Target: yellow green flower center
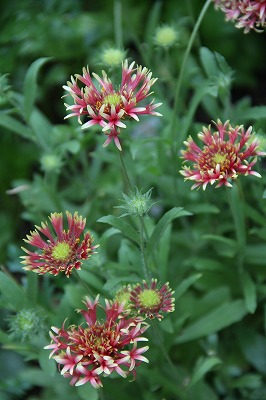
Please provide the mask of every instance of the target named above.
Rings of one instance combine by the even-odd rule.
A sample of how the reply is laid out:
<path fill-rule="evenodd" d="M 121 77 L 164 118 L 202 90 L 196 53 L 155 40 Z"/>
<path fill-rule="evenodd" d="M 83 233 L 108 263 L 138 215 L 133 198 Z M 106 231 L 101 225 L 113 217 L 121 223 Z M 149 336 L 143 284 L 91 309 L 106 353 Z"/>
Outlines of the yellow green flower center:
<path fill-rule="evenodd" d="M 156 33 L 155 38 L 156 43 L 160 46 L 166 47 L 171 46 L 174 44 L 177 38 L 177 33 L 174 28 L 173 28 L 169 26 L 165 26 L 157 29 Z"/>
<path fill-rule="evenodd" d="M 103 63 L 111 67 L 113 67 L 119 65 L 120 65 L 124 58 L 124 53 L 122 50 L 113 48 L 108 48 L 110 49 L 105 49 L 102 58 L 103 56 Z"/>
<path fill-rule="evenodd" d="M 71 248 L 69 244 L 65 242 L 58 242 L 54 247 L 52 251 L 52 255 L 55 260 L 61 261 L 65 261 L 70 258 L 71 252 Z"/>
<path fill-rule="evenodd" d="M 152 308 L 158 306 L 161 300 L 159 293 L 157 291 L 150 289 L 145 289 L 139 294 L 138 299 L 140 303 L 141 306 L 145 308 Z"/>
<path fill-rule="evenodd" d="M 121 102 L 121 96 L 119 94 L 115 93 L 111 94 L 110 94 L 105 97 L 103 101 L 103 104 L 113 105 L 115 106 L 120 104 Z"/>
<path fill-rule="evenodd" d="M 227 154 L 216 153 L 215 155 L 214 153 L 213 160 L 214 164 L 217 165 L 217 164 L 221 165 L 221 167 L 223 166 L 226 161 L 227 157 Z"/>

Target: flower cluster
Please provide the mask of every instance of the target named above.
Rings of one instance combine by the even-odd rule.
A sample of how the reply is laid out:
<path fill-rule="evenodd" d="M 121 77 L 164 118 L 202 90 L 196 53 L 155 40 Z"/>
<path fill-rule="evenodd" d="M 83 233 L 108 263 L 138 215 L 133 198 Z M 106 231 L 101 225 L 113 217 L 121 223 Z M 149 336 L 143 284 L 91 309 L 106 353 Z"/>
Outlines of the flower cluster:
<path fill-rule="evenodd" d="M 99 90 L 94 84 L 88 68 L 83 67 L 83 75 L 76 74 L 63 88 L 71 95 L 74 100 L 74 104 L 70 105 L 66 104 L 66 110 L 71 112 L 65 118 L 76 116 L 82 125 L 81 117 L 83 115 L 89 120 L 83 124 L 81 129 L 86 129 L 94 125 L 100 125 L 104 133 L 108 136 L 103 146 L 107 146 L 113 139 L 118 149 L 121 150 L 121 145 L 118 136 L 120 133 L 120 128 L 126 128 L 125 120 L 133 118 L 138 121 L 138 115 L 147 114 L 160 116 L 160 113 L 154 111 L 161 103 L 154 104 L 154 99 L 146 105 L 139 106 L 139 103 L 146 99 L 153 92 L 150 92 L 151 86 L 156 82 L 157 78 L 152 78 L 152 74 L 146 67 L 138 66 L 134 68 L 135 62 L 133 62 L 129 65 L 126 59 L 122 65 L 122 79 L 119 88 L 115 89 L 114 85 L 103 70 L 101 77 L 94 73 L 92 74 L 100 86 Z M 77 81 L 80 81 L 84 86 L 80 88 Z"/>
<path fill-rule="evenodd" d="M 76 326 L 72 325 L 67 330 L 64 325 L 60 328 L 52 327 L 50 334 L 52 343 L 44 348 L 52 350 L 50 355 L 58 364 L 63 376 L 71 379 L 70 384 L 78 386 L 89 382 L 93 387 L 98 388 L 102 386 L 101 377 L 109 375 L 116 372 L 125 379 L 131 371 L 136 376 L 136 367 L 142 362 L 149 362 L 142 354 L 148 350 L 148 346 L 138 347 L 139 342 L 149 340 L 142 336 L 148 327 L 141 317 L 130 317 L 123 311 L 123 304 L 106 300 L 105 308 L 99 305 L 99 295 L 93 302 L 87 297 L 85 302 L 86 310 L 79 310 L 87 321 L 85 326 Z M 97 321 L 97 310 L 100 306 L 105 312 L 105 321 Z"/>
<path fill-rule="evenodd" d="M 148 283 L 144 280 L 142 284 L 138 283 L 133 288 L 129 285 L 119 290 L 116 296 L 116 301 L 122 301 L 125 305 L 126 310 L 132 314 L 136 314 L 146 318 L 152 319 L 156 318 L 160 321 L 163 317 L 162 313 L 173 312 L 175 308 L 174 303 L 175 299 L 172 297 L 174 293 L 169 286 L 168 282 L 162 285 L 157 284 L 157 279 L 153 279 Z"/>
<path fill-rule="evenodd" d="M 265 155 L 264 152 L 259 151 L 259 141 L 252 133 L 252 126 L 245 131 L 243 125 L 234 127 L 227 121 L 223 124 L 219 119 L 215 124 L 217 130 L 212 134 L 211 125 L 202 128 L 203 132 L 198 134 L 199 139 L 205 143 L 202 150 L 190 136 L 184 143 L 187 147 L 187 150 L 182 150 L 182 154 L 185 161 L 193 162 L 193 169 L 185 164 L 180 172 L 185 178 L 196 182 L 192 187 L 192 189 L 202 186 L 205 191 L 207 185 L 217 183 L 216 187 L 225 186 L 232 187 L 230 181 L 235 179 L 240 175 L 253 175 L 258 177 L 262 177 L 258 172 L 251 170 L 257 160 L 256 156 Z"/>
<path fill-rule="evenodd" d="M 24 241 L 34 247 L 37 247 L 38 251 L 33 252 L 23 247 L 22 248 L 28 255 L 22 256 L 24 265 L 23 269 L 32 271 L 41 275 L 49 273 L 55 276 L 62 271 L 68 278 L 74 269 L 80 269 L 83 260 L 88 259 L 97 247 L 92 245 L 93 239 L 89 232 L 85 233 L 82 241 L 79 240 L 85 228 L 86 220 L 79 216 L 76 211 L 73 215 L 66 211 L 68 226 L 66 231 L 63 226 L 63 213 L 53 213 L 48 217 L 55 232 L 50 230 L 47 222 L 41 223 L 41 227 L 36 226 L 36 229 L 28 235 Z"/>
<path fill-rule="evenodd" d="M 248 33 L 252 29 L 259 32 L 266 26 L 266 0 L 240 0 L 242 1 L 234 0 L 214 0 L 216 8 L 222 10 L 226 15 L 226 19 L 229 20 L 236 21 L 235 26 L 238 28 L 244 28 L 244 33 Z"/>

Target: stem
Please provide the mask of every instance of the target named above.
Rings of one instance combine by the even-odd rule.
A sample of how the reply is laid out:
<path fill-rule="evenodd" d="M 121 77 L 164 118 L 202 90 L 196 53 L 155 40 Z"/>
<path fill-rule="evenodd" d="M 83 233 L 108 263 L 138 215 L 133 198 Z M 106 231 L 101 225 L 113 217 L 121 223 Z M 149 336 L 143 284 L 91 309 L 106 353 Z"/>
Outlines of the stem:
<path fill-rule="evenodd" d="M 176 367 L 169 356 L 169 355 L 164 345 L 164 344 L 161 333 L 158 327 L 158 322 L 154 320 L 151 320 L 151 327 L 152 325 L 155 341 L 158 345 L 159 344 L 161 351 L 166 361 L 167 362 L 172 373 L 172 375 L 176 383 L 178 391 L 178 395 L 181 397 L 179 398 L 185 400 L 188 398 L 186 389 L 182 383 L 182 378 L 179 373 Z"/>
<path fill-rule="evenodd" d="M 121 151 L 118 150 L 121 164 L 123 174 L 125 182 L 127 186 L 127 189 L 133 190 L 133 187 L 130 181 L 125 165 Z"/>
<path fill-rule="evenodd" d="M 174 100 L 173 115 L 172 120 L 170 125 L 171 131 L 174 131 L 174 128 L 176 119 L 177 109 L 180 92 L 181 86 L 183 79 L 184 74 L 186 67 L 187 61 L 194 41 L 204 16 L 212 0 L 207 0 L 200 13 L 189 40 L 183 59 L 176 87 L 175 96 Z"/>
<path fill-rule="evenodd" d="M 145 227 L 143 219 L 143 217 L 139 216 L 139 222 L 140 240 L 140 247 L 142 266 L 143 274 L 147 282 L 148 281 L 150 280 L 148 265 L 146 257 L 145 246 L 145 242 L 144 235 Z"/>
<path fill-rule="evenodd" d="M 85 282 L 83 280 L 78 273 L 78 272 L 75 268 L 74 270 L 74 274 L 77 279 L 84 287 L 91 297 L 93 297 L 91 292 L 89 288 Z"/>
<path fill-rule="evenodd" d="M 114 26 L 115 42 L 117 47 L 120 48 L 122 47 L 123 43 L 122 24 L 122 11 L 121 0 L 115 0 L 114 3 Z"/>

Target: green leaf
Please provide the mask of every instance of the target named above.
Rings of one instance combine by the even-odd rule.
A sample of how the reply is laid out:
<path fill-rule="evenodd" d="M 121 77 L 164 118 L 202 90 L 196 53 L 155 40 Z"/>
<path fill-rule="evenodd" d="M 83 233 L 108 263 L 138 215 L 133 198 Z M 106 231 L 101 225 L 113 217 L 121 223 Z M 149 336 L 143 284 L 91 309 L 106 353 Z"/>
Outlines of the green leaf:
<path fill-rule="evenodd" d="M 92 385 L 88 384 L 80 386 L 79 386 L 76 388 L 79 398 L 83 400 L 98 400 L 99 398 L 99 390 L 95 389 Z"/>
<path fill-rule="evenodd" d="M 219 71 L 214 53 L 212 53 L 209 49 L 205 47 L 201 47 L 200 50 L 199 55 L 200 53 L 200 59 L 206 74 L 209 78 L 214 76 L 217 75 L 218 75 Z"/>
<path fill-rule="evenodd" d="M 101 218 L 97 220 L 97 222 L 106 223 L 112 226 L 117 229 L 127 237 L 136 243 L 139 244 L 139 237 L 138 233 L 133 227 L 133 226 L 126 222 L 124 219 L 110 215 L 102 217 Z"/>
<path fill-rule="evenodd" d="M 20 310 L 27 305 L 27 301 L 25 292 L 24 291 L 21 286 L 16 283 L 14 279 L 13 279 L 8 275 L 2 272 L 0 272 L 0 289 L 2 306 L 5 306 L 5 308 L 15 310 L 13 311 L 18 311 Z"/>
<path fill-rule="evenodd" d="M 244 272 L 242 276 L 241 275 L 242 281 L 242 283 L 247 310 L 251 313 L 254 313 L 256 309 L 257 305 L 257 301 L 256 286 L 250 276 L 247 272 Z"/>
<path fill-rule="evenodd" d="M 242 319 L 247 313 L 244 301 L 240 300 L 235 301 L 226 303 L 211 311 L 210 313 L 206 314 L 200 318 L 183 329 L 181 334 L 176 338 L 175 343 L 183 343 L 203 337 L 219 331 Z"/>
<path fill-rule="evenodd" d="M 219 358 L 215 357 L 211 356 L 213 357 L 201 358 L 198 360 L 189 384 L 189 387 L 192 387 L 206 375 L 206 373 L 219 364 L 221 364 L 221 360 Z"/>
<path fill-rule="evenodd" d="M 262 120 L 266 118 L 266 106 L 258 106 L 254 107 L 251 107 L 245 111 L 242 115 L 245 120 Z"/>
<path fill-rule="evenodd" d="M 32 130 L 16 119 L 7 114 L 1 113 L 0 116 L 0 126 L 1 126 L 19 135 L 24 138 L 33 140 L 34 136 Z"/>
<path fill-rule="evenodd" d="M 131 282 L 131 283 L 135 283 L 140 281 L 139 277 L 135 275 L 133 275 L 128 276 L 120 276 L 122 277 L 108 279 L 108 280 L 103 286 L 106 291 L 109 291 L 113 289 L 119 284 L 123 283 L 124 284 Z"/>
<path fill-rule="evenodd" d="M 177 300 L 187 291 L 189 287 L 195 283 L 196 281 L 202 277 L 202 274 L 198 273 L 191 276 L 182 281 L 180 285 L 176 288 L 174 297 Z"/>
<path fill-rule="evenodd" d="M 52 376 L 53 377 L 57 371 L 56 364 L 54 361 L 54 360 L 49 359 L 49 352 L 47 349 L 43 349 L 40 351 L 39 358 L 39 363 L 42 369 L 48 376 Z"/>
<path fill-rule="evenodd" d="M 174 207 L 163 215 L 163 216 L 159 221 L 155 227 L 147 244 L 147 248 L 146 251 L 147 257 L 151 256 L 152 252 L 156 249 L 161 238 L 165 230 L 169 223 L 171 223 L 175 218 L 179 218 L 179 217 L 192 215 L 191 213 L 187 211 L 180 207 Z"/>
<path fill-rule="evenodd" d="M 38 73 L 40 69 L 43 65 L 45 63 L 51 59 L 50 57 L 44 57 L 46 58 L 42 58 L 38 59 L 32 63 L 27 72 L 25 77 L 24 84 L 24 109 L 25 117 L 26 121 L 29 121 L 31 113 L 32 113 L 33 107 L 37 94 L 37 79 Z"/>

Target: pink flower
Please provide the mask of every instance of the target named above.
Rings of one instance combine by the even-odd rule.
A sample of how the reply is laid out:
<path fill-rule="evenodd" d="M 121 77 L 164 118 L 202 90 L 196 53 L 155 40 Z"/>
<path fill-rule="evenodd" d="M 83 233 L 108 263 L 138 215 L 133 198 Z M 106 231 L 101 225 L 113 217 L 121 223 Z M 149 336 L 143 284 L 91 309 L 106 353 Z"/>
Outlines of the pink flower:
<path fill-rule="evenodd" d="M 164 317 L 161 313 L 166 312 L 173 312 L 175 308 L 174 307 L 174 298 L 172 297 L 174 293 L 169 287 L 169 283 L 165 283 L 164 285 L 158 285 L 156 279 L 152 279 L 149 284 L 144 280 L 142 284 L 138 284 L 133 287 L 130 291 L 130 308 L 131 312 L 135 312 L 151 319 L 156 318 L 160 320 Z"/>
<path fill-rule="evenodd" d="M 41 275 L 49 273 L 55 276 L 60 272 L 64 272 L 68 278 L 72 272 L 73 268 L 77 270 L 81 268 L 82 260 L 87 260 L 98 246 L 92 246 L 93 239 L 89 232 L 85 233 L 81 242 L 81 236 L 85 228 L 86 220 L 79 216 L 76 211 L 73 216 L 66 210 L 68 229 L 65 230 L 63 226 L 63 213 L 52 213 L 49 218 L 54 231 L 51 231 L 47 222 L 41 223 L 41 227 L 36 226 L 36 229 L 28 235 L 24 241 L 34 247 L 37 247 L 37 251 L 33 252 L 23 247 L 22 248 L 28 255 L 22 256 L 24 265 L 23 269 L 32 271 Z"/>
<path fill-rule="evenodd" d="M 138 347 L 138 342 L 149 340 L 142 336 L 148 327 L 141 317 L 131 317 L 124 312 L 123 305 L 116 302 L 105 301 L 105 308 L 99 305 L 99 296 L 93 302 L 88 297 L 84 302 L 86 306 L 86 310 L 78 310 L 85 317 L 86 325 L 78 326 L 72 325 L 66 330 L 63 323 L 62 329 L 52 327 L 53 332 L 50 332 L 51 340 L 51 344 L 44 348 L 53 350 L 50 355 L 58 363 L 61 373 L 64 377 L 71 378 L 71 384 L 78 386 L 90 382 L 95 388 L 102 387 L 101 376 L 107 376 L 114 372 L 125 378 L 131 371 L 135 375 L 135 368 L 142 362 L 148 362 L 147 358 L 141 355 L 148 350 L 148 346 Z M 105 319 L 98 322 L 96 312 L 100 306 L 105 312 Z"/>
<path fill-rule="evenodd" d="M 102 78 L 94 73 L 92 75 L 98 82 L 100 89 L 96 87 L 91 77 L 88 67 L 83 69 L 83 75 L 76 74 L 75 77 L 71 76 L 71 82 L 67 82 L 67 86 L 62 86 L 74 100 L 74 105 L 70 105 L 66 104 L 66 110 L 71 112 L 65 118 L 76 116 L 81 124 L 81 116 L 84 115 L 89 120 L 82 125 L 82 129 L 86 129 L 94 125 L 100 125 L 103 131 L 108 137 L 105 143 L 106 147 L 113 138 L 116 145 L 121 151 L 121 147 L 118 137 L 121 128 L 126 128 L 126 120 L 132 118 L 139 122 L 138 115 L 147 114 L 159 116 L 162 115 L 154 110 L 161 105 L 161 103 L 153 104 L 154 100 L 146 105 L 139 106 L 140 103 L 153 93 L 150 90 L 152 85 L 156 82 L 157 78 L 152 78 L 152 74 L 146 67 L 138 66 L 134 68 L 135 62 L 133 62 L 128 66 L 127 59 L 122 65 L 122 77 L 120 87 L 116 89 L 106 73 L 102 70 Z M 80 88 L 77 82 L 80 81 L 84 86 Z"/>
<path fill-rule="evenodd" d="M 253 29 L 256 31 L 261 32 L 261 29 L 265 28 L 266 24 L 266 0 L 243 0 L 239 1 L 235 0 L 214 0 L 216 8 L 222 10 L 226 15 L 226 20 L 231 20 L 236 22 L 235 26 L 238 28 L 244 28 L 244 33 L 246 33 Z"/>
<path fill-rule="evenodd" d="M 215 124 L 218 130 L 212 133 L 210 124 L 207 128 L 203 126 L 203 132 L 198 134 L 199 139 L 203 141 L 204 145 L 202 150 L 190 136 L 184 143 L 188 148 L 182 151 L 184 160 L 193 163 L 192 169 L 185 164 L 180 172 L 185 178 L 196 182 L 192 187 L 192 189 L 202 186 L 205 191 L 208 183 L 212 184 L 217 183 L 216 187 L 225 186 L 232 187 L 230 181 L 236 179 L 240 174 L 245 175 L 253 175 L 261 178 L 259 173 L 252 170 L 257 160 L 256 156 L 265 155 L 266 153 L 259 151 L 259 141 L 252 133 L 252 126 L 246 132 L 241 124 L 241 126 L 232 127 L 228 120 L 224 124 L 219 120 Z"/>

